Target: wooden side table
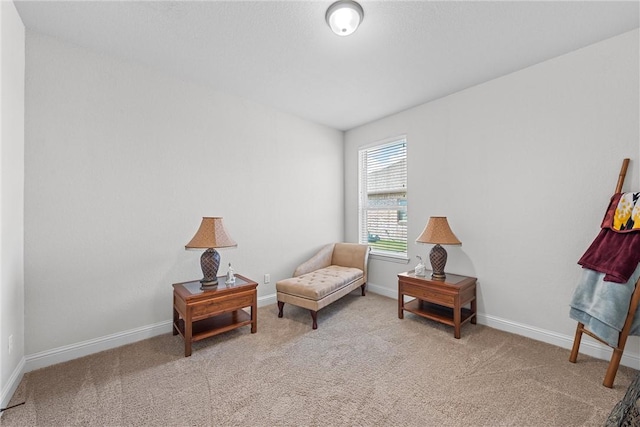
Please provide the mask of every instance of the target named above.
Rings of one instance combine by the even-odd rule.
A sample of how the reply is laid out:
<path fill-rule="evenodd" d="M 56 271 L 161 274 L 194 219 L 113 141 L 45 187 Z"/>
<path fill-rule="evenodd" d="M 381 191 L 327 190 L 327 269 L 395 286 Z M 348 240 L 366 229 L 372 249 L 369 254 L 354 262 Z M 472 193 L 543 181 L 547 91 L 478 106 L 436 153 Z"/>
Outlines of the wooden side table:
<path fill-rule="evenodd" d="M 245 277 L 235 274 L 236 282 L 232 285 L 225 285 L 225 277 L 218 277 L 218 286 L 210 290 L 202 290 L 200 282 L 195 281 L 173 284 L 173 335 L 181 334 L 185 342 L 185 357 L 191 356 L 191 343 L 250 324 L 252 333 L 257 332 L 257 283 Z M 250 314 L 242 309 L 250 306 Z"/>
<path fill-rule="evenodd" d="M 414 271 L 398 274 L 398 318 L 403 319 L 405 311 L 411 312 L 420 316 L 446 324 L 454 327 L 454 337 L 459 339 L 461 326 L 467 322 L 476 323 L 477 306 L 476 295 L 476 278 L 451 274 L 447 273 L 445 281 L 431 280 L 431 271 L 427 270 L 426 277 L 416 276 Z M 404 301 L 404 295 L 416 298 L 406 304 Z M 470 304 L 470 309 L 463 306 Z"/>

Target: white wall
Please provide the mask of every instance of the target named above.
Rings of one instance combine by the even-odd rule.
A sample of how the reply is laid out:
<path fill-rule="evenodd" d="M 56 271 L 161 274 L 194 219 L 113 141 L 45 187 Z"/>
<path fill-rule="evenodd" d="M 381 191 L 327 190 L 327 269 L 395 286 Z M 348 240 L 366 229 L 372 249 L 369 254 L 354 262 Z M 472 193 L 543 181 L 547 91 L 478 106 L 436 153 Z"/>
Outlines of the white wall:
<path fill-rule="evenodd" d="M 33 355 L 159 323 L 169 333 L 172 303 L 172 283 L 202 278 L 198 252 L 183 249 L 198 228 L 202 216 L 222 216 L 229 234 L 238 242 L 238 248 L 221 250 L 223 274 L 229 261 L 237 272 L 259 282 L 258 295 L 265 304 L 275 293 L 275 281 L 290 275 L 296 265 L 326 243 L 342 239 L 344 210 L 343 177 L 343 133 L 243 100 L 191 84 L 137 65 L 27 32 L 25 234 L 26 320 L 26 353 Z M 264 273 L 271 273 L 271 284 L 261 284 Z"/>
<path fill-rule="evenodd" d="M 222 215 L 239 248 L 222 251 L 222 263 L 232 262 L 236 270 L 260 282 L 264 273 L 271 273 L 272 284 L 258 286 L 263 304 L 271 301 L 275 282 L 324 243 L 342 239 L 357 241 L 357 146 L 404 133 L 409 138 L 409 235 L 417 236 L 430 215 L 445 214 L 464 246 L 451 248 L 447 270 L 479 277 L 479 321 L 564 345 L 571 342 L 576 323 L 568 318 L 568 301 L 580 271 L 575 262 L 593 239 L 624 156 L 633 158 L 627 182 L 639 182 L 638 30 L 347 132 L 343 166 L 342 133 L 132 64 L 33 34 L 27 34 L 27 63 L 25 181 L 25 330 L 27 357 L 158 324 L 167 327 L 171 314 L 171 283 L 200 277 L 199 252 L 183 251 L 203 215 Z M 372 259 L 369 275 L 371 288 L 394 297 L 396 293 L 396 273 L 415 266 L 415 254 L 425 255 L 430 248 L 411 244 L 409 266 Z M 626 348 L 638 360 L 638 339 L 632 339 Z"/>
<path fill-rule="evenodd" d="M 358 128 L 346 133 L 345 177 L 346 239 L 357 240 L 357 151 L 360 146 L 389 137 L 406 133 L 408 140 L 408 165 L 409 265 L 372 260 L 368 280 L 373 289 L 390 296 L 397 295 L 397 273 L 416 267 L 416 255 L 426 255 L 432 246 L 419 246 L 413 242 L 432 215 L 446 215 L 454 232 L 464 244 L 460 247 L 448 247 L 447 271 L 478 277 L 479 322 L 567 347 L 571 345 L 576 324 L 568 317 L 570 299 L 580 273 L 577 261 L 599 231 L 599 225 L 614 189 L 623 157 L 631 157 L 625 191 L 640 189 L 639 78 L 639 31 L 636 30 Z M 628 342 L 625 362 L 640 367 L 638 341 L 635 337 Z"/>
<path fill-rule="evenodd" d="M 0 216 L 0 371 L 1 391 L 0 406 L 6 406 L 20 380 L 24 363 L 24 187 L 24 81 L 25 59 L 25 29 L 12 1 L 1 1 L 0 6 L 0 64 Z M 9 336 L 13 337 L 12 351 L 9 353 Z"/>

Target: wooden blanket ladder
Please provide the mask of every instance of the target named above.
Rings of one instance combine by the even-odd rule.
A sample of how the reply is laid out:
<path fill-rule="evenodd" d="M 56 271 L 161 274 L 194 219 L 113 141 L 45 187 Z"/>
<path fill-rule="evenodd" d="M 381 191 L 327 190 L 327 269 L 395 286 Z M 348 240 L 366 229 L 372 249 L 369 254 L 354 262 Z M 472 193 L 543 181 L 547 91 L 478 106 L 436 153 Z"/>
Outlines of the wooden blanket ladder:
<path fill-rule="evenodd" d="M 569 360 L 570 362 L 575 363 L 578 355 L 582 334 L 584 333 L 613 349 L 613 352 L 604 378 L 603 385 L 612 389 L 614 381 L 631 328 L 636 311 L 640 302 L 640 279 L 636 282 L 634 291 L 631 298 L 627 315 L 622 329 L 619 334 L 618 345 L 612 346 L 596 335 L 587 329 L 583 323 L 578 322 L 573 345 Z M 627 157 L 623 162 L 619 176 L 615 192 L 621 193 L 626 174 L 629 162 Z"/>

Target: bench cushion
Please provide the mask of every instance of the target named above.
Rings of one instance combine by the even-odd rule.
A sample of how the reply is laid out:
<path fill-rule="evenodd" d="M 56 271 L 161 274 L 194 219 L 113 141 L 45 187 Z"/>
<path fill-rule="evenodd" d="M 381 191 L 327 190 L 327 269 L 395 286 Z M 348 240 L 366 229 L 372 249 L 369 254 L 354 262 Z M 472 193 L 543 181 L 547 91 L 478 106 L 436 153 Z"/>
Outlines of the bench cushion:
<path fill-rule="evenodd" d="M 276 283 L 276 290 L 279 292 L 305 298 L 316 301 L 321 299 L 330 294 L 363 277 L 363 271 L 356 268 L 333 265 L 296 277 L 282 280 Z"/>

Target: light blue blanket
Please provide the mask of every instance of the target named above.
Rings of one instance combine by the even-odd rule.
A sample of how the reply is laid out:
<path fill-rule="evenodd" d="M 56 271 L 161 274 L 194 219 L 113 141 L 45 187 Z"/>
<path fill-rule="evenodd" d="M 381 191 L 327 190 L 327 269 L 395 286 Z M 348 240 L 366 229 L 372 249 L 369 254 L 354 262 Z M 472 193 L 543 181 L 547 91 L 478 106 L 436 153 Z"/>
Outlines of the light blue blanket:
<path fill-rule="evenodd" d="M 584 324 L 586 328 L 613 347 L 617 347 L 620 332 L 626 319 L 632 294 L 640 274 L 640 263 L 627 283 L 615 283 L 602 280 L 606 274 L 583 268 L 582 276 L 575 289 L 570 305 L 570 317 L 575 320 Z M 640 335 L 640 308 L 634 317 L 630 335 Z"/>

